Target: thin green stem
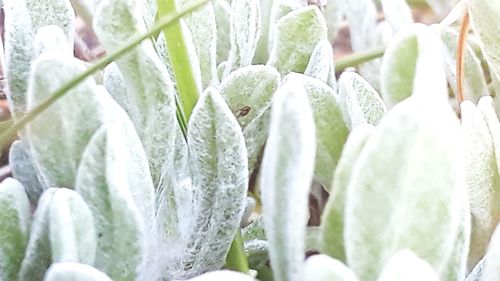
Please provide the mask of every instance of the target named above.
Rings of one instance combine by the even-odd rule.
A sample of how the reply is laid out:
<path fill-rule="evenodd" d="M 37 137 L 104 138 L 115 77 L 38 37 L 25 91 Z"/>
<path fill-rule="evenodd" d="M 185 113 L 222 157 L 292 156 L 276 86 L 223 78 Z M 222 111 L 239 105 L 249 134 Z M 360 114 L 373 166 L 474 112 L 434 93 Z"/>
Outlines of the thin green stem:
<path fill-rule="evenodd" d="M 242 235 L 239 228 L 232 243 L 228 254 L 226 260 L 226 268 L 234 271 L 238 271 L 247 274 L 250 270 L 246 254 L 245 253 Z"/>
<path fill-rule="evenodd" d="M 194 65 L 192 65 L 187 43 L 183 32 L 181 22 L 178 21 L 162 29 L 166 40 L 167 52 L 172 68 L 173 75 L 176 81 L 176 87 L 180 98 L 180 102 L 182 106 L 184 118 L 188 122 L 192 111 L 201 93 L 201 88 L 195 77 Z M 174 0 L 157 0 L 158 14 L 160 17 L 164 15 L 176 12 L 177 8 Z"/>
<path fill-rule="evenodd" d="M 192 4 L 181 10 L 175 13 L 166 15 L 160 19 L 158 23 L 156 24 L 145 33 L 134 38 L 127 44 L 125 46 L 103 58 L 95 64 L 63 85 L 49 97 L 32 110 L 22 117 L 0 135 L 0 148 L 4 148 L 16 135 L 19 130 L 42 113 L 52 105 L 60 98 L 64 96 L 67 92 L 75 87 L 95 72 L 103 68 L 107 65 L 130 51 L 137 46 L 143 41 L 158 33 L 166 26 L 178 21 L 184 15 L 209 2 L 209 0 L 195 0 Z"/>
<path fill-rule="evenodd" d="M 336 72 L 340 72 L 344 70 L 349 67 L 353 67 L 372 60 L 383 56 L 386 48 L 384 45 L 384 47 L 380 47 L 361 52 L 355 53 L 352 54 L 339 59 L 335 63 Z"/>

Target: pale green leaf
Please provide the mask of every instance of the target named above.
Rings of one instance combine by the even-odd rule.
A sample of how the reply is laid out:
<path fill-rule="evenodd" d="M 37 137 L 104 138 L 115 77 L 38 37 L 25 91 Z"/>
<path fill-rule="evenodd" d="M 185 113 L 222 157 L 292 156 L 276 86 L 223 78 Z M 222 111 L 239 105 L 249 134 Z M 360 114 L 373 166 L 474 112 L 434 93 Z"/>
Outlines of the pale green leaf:
<path fill-rule="evenodd" d="M 402 28 L 406 26 L 411 25 L 413 22 L 412 14 L 409 6 L 405 0 L 381 0 L 382 8 L 384 13 L 384 17 L 391 26 L 394 33 L 398 31 Z"/>
<path fill-rule="evenodd" d="M 467 6 L 470 16 L 472 26 L 475 33 L 479 36 L 481 49 L 487 61 L 493 75 L 496 75 L 497 79 L 500 79 L 500 38 L 496 35 L 500 33 L 500 25 L 498 25 L 498 18 L 500 18 L 500 0 L 491 0 L 487 1 L 481 0 L 467 0 Z"/>
<path fill-rule="evenodd" d="M 210 270 L 218 269 L 223 265 L 231 243 L 239 227 L 245 206 L 246 191 L 248 186 L 248 170 L 246 149 L 243 134 L 236 119 L 220 94 L 215 88 L 209 88 L 199 100 L 194 110 L 188 126 L 189 163 L 193 178 L 193 195 L 192 216 L 194 215 L 192 230 L 187 240 L 188 244 L 181 261 L 179 272 L 175 277 L 191 277 Z"/>
<path fill-rule="evenodd" d="M 260 65 L 258 66 L 250 66 L 239 69 L 233 72 L 222 81 L 220 87 L 220 92 L 238 121 L 242 128 L 246 128 L 249 124 L 264 113 L 270 105 L 272 97 L 279 85 L 281 80 L 280 75 L 273 67 Z"/>
<path fill-rule="evenodd" d="M 421 94 L 417 92 L 410 98 L 394 107 L 382 121 L 367 142 L 354 166 L 347 192 L 344 233 L 347 262 L 362 280 L 374 280 L 392 255 L 403 249 L 410 249 L 429 262 L 438 274 L 442 274 L 454 245 L 459 229 L 464 189 L 464 180 L 463 149 L 460 141 L 461 135 L 459 121 L 445 99 L 429 103 L 425 95 L 439 95 L 439 85 L 433 85 L 436 90 L 430 93 Z M 443 84 L 445 79 L 442 72 Z"/>
<path fill-rule="evenodd" d="M 332 181 L 332 176 L 340 156 L 349 131 L 343 117 L 337 96 L 333 90 L 325 84 L 315 79 L 305 75 L 292 73 L 285 77 L 284 82 L 292 84 L 298 82 L 296 85 L 300 85 L 306 92 L 310 101 L 313 113 L 316 131 L 316 143 L 315 178 L 324 186 L 328 188 Z"/>
<path fill-rule="evenodd" d="M 308 196 L 313 176 L 314 161 L 316 149 L 315 130 L 312 110 L 308 104 L 307 92 L 301 84 L 291 80 L 287 84 L 279 88 L 273 102 L 269 135 L 263 158 L 260 180 L 266 235 L 270 244 L 269 252 L 273 269 L 275 281 L 290 281 L 303 279 L 302 269 L 303 265 L 305 245 L 305 235 L 308 216 Z"/>
<path fill-rule="evenodd" d="M 331 43 L 335 42 L 336 37 L 338 32 L 341 28 L 344 14 L 345 5 L 345 1 L 341 0 L 328 0 L 323 10 L 323 14 L 325 18 L 327 24 L 328 30 L 328 39 Z"/>
<path fill-rule="evenodd" d="M 318 43 L 322 40 L 327 38 L 327 28 L 326 23 L 322 15 L 317 6 L 308 6 L 289 13 L 277 22 L 274 30 L 275 36 L 269 58 L 267 64 L 274 67 L 283 75 L 292 72 L 298 72 L 302 73 L 306 70 L 310 57 Z"/>
<path fill-rule="evenodd" d="M 259 162 L 262 155 L 264 146 L 268 137 L 269 123 L 271 112 L 271 107 L 269 106 L 260 116 L 256 118 L 250 123 L 247 126 L 243 131 L 247 148 L 248 160 L 249 171 L 253 171 L 258 168 Z"/>
<path fill-rule="evenodd" d="M 63 30 L 59 27 L 55 25 L 50 25 L 39 28 L 34 38 L 33 49 L 33 57 L 35 58 L 45 52 L 50 52 L 57 53 L 61 55 L 69 56 L 73 56 L 73 49 L 68 44 L 67 39 L 65 35 Z"/>
<path fill-rule="evenodd" d="M 464 85 L 463 91 L 464 99 L 467 99 L 477 103 L 480 97 L 483 96 L 488 95 L 488 88 L 480 61 L 469 44 L 467 43 L 465 52 Z M 441 38 L 444 44 L 445 54 L 444 58 L 446 67 L 448 82 L 455 95 L 457 95 L 456 64 L 458 37 L 459 35 L 457 31 L 448 27 L 444 27 L 439 30 Z"/>
<path fill-rule="evenodd" d="M 267 42 L 267 46 L 268 50 L 266 52 L 267 60 L 269 59 L 270 53 L 274 45 L 276 34 L 276 29 L 278 21 L 289 13 L 302 7 L 304 3 L 299 0 L 271 0 L 272 2 L 269 13 L 269 26 Z"/>
<path fill-rule="evenodd" d="M 497 206 L 500 199 L 498 195 L 498 186 L 500 182 L 500 178 L 498 171 L 493 140 L 486 121 L 481 111 L 470 101 L 467 100 L 461 103 L 461 115 L 464 144 L 465 165 L 466 169 L 465 178 L 467 187 L 469 192 L 470 208 L 472 219 L 472 226 L 471 249 L 469 256 L 469 264 L 473 265 L 483 257 L 485 253 L 489 239 L 500 218 L 500 208 Z M 487 103 L 482 103 L 483 110 L 486 110 Z"/>
<path fill-rule="evenodd" d="M 139 187 L 131 186 L 128 177 L 129 148 L 123 140 L 127 138 L 125 131 L 115 124 L 111 123 L 101 127 L 94 135 L 85 150 L 78 172 L 76 183 L 76 188 L 88 205 L 93 215 L 98 235 L 95 264 L 97 268 L 105 272 L 112 278 L 118 280 L 131 281 L 136 280 L 144 258 L 145 236 L 144 221 L 131 193 L 131 189 Z"/>
<path fill-rule="evenodd" d="M 336 82 L 334 61 L 333 54 L 333 49 L 328 40 L 321 40 L 317 45 L 312 53 L 305 71 L 304 74 L 310 76 L 319 80 L 322 82 L 327 84 L 334 89 L 336 89 Z"/>
<path fill-rule="evenodd" d="M 356 73 L 347 71 L 342 73 L 338 84 L 340 102 L 345 120 L 349 128 L 354 128 L 360 125 L 365 124 L 378 125 L 387 112 L 387 108 L 377 92 L 365 79 Z"/>
<path fill-rule="evenodd" d="M 373 0 L 360 0 L 356 1 L 349 1 L 345 3 L 345 16 L 349 26 L 352 49 L 355 51 L 361 51 L 368 50 L 376 40 L 377 13 L 375 4 L 374 4 Z"/>
<path fill-rule="evenodd" d="M 217 63 L 218 65 L 227 60 L 231 46 L 230 43 L 230 6 L 226 0 L 214 0 L 213 5 L 216 19 L 217 31 L 217 42 L 216 46 L 217 58 Z M 220 74 L 219 77 L 223 77 Z"/>
<path fill-rule="evenodd" d="M 0 183 L 0 280 L 17 280 L 18 274 L 28 241 L 31 221 L 30 203 L 21 183 L 11 178 L 8 178 Z"/>
<path fill-rule="evenodd" d="M 323 213 L 321 226 L 322 230 L 321 238 L 322 248 L 322 252 L 342 261 L 345 261 L 344 232 L 345 202 L 346 200 L 347 188 L 351 179 L 352 170 L 364 146 L 374 129 L 372 125 L 361 125 L 352 130 L 348 138 L 342 151 L 342 154 L 334 173 L 333 183 L 330 186 L 330 196 Z"/>
<path fill-rule="evenodd" d="M 30 152 L 44 179 L 48 186 L 55 186 L 73 188 L 74 184 L 76 173 L 82 154 L 92 135 L 102 122 L 103 118 L 103 109 L 98 100 L 96 93 L 97 85 L 93 78 L 88 78 L 70 91 L 67 95 L 61 98 L 48 110 L 43 112 L 40 116 L 27 125 L 25 137 L 30 147 Z M 33 62 L 28 95 L 28 109 L 33 109 L 52 94 L 58 88 L 86 69 L 82 62 L 74 58 L 62 56 L 56 53 L 45 53 Z"/>
<path fill-rule="evenodd" d="M 231 2 L 230 23 L 230 38 L 231 48 L 229 52 L 229 56 L 227 62 L 224 72 L 225 77 L 237 69 L 248 66 L 252 63 L 257 45 L 261 32 L 261 13 L 259 0 L 234 0 Z"/>
<path fill-rule="evenodd" d="M 305 279 L 303 280 L 310 281 L 356 281 L 358 280 L 355 274 L 345 265 L 341 262 L 337 260 L 331 258 L 325 255 L 320 254 L 309 257 L 306 261 L 305 266 Z"/>
<path fill-rule="evenodd" d="M 439 281 L 439 277 L 429 263 L 419 257 L 409 250 L 402 250 L 392 256 L 384 268 L 380 276 L 377 280 L 380 281 L 398 281 L 402 280 L 409 281 L 420 281 L 424 280 L 429 281 Z"/>
<path fill-rule="evenodd" d="M 172 163 L 174 141 L 174 125 L 176 121 L 174 90 L 173 83 L 169 78 L 169 74 L 165 66 L 157 54 L 150 40 L 147 40 L 123 58 L 116 61 L 128 91 L 119 94 L 116 98 L 129 115 L 133 122 L 143 144 L 150 164 L 154 184 L 159 185 L 164 163 Z M 132 37 L 137 34 L 145 32 L 146 28 L 141 15 L 137 13 L 140 9 L 136 0 L 108 0 L 101 3 L 96 14 L 94 22 L 94 28 L 102 44 L 110 51 L 117 50 Z M 116 94 L 112 90 L 110 94 Z"/>
<path fill-rule="evenodd" d="M 43 280 L 46 281 L 112 281 L 106 274 L 102 272 L 91 266 L 79 263 L 69 262 L 62 263 L 56 263 L 51 266 L 47 271 Z"/>
<path fill-rule="evenodd" d="M 270 28 L 272 8 L 273 4 L 278 1 L 270 0 L 260 0 L 261 14 L 261 35 L 257 44 L 256 50 L 253 62 L 253 64 L 264 64 L 268 60 L 269 54 L 269 42 L 271 34 L 271 30 Z"/>

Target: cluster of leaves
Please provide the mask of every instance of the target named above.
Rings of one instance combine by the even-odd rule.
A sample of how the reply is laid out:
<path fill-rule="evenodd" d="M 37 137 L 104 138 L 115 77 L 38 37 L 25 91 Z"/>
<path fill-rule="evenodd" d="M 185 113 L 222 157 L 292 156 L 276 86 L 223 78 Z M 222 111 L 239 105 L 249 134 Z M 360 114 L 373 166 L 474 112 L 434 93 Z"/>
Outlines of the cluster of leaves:
<path fill-rule="evenodd" d="M 343 280 L 348 281 L 435 280 L 452 281 L 499 280 L 500 230 L 491 236 L 500 220 L 498 190 L 500 182 L 500 125 L 490 91 L 499 91 L 500 65 L 499 32 L 500 0 L 468 0 L 460 2 L 441 24 L 429 26 L 414 23 L 405 0 L 380 0 L 385 19 L 377 21 L 377 5 L 371 0 L 343 1 L 330 0 L 317 6 L 301 0 L 198 0 L 102 0 L 97 6 L 94 1 L 44 0 L 4 0 L 6 73 L 9 103 L 16 123 L 11 129 L 26 124 L 9 151 L 13 177 L 0 183 L 0 280 L 91 281 L 174 280 L 178 279 L 207 280 Z M 387 45 L 384 56 L 358 66 L 358 73 L 346 70 L 337 78 L 331 46 L 345 17 L 349 26 L 353 50 L 374 57 L 372 50 Z M 75 8 L 92 27 L 110 56 L 90 65 L 73 57 Z M 330 193 L 320 227 L 307 227 L 309 194 L 314 180 Z M 465 44 L 464 80 L 456 68 L 459 36 L 454 24 L 464 10 L 469 12 L 474 33 Z M 257 174 L 256 199 L 262 203 L 262 215 L 249 223 L 255 200 L 246 196 L 251 176 Z M 451 1 L 428 1 L 439 12 L 449 7 Z M 466 99 L 457 106 L 450 94 L 463 92 Z M 305 260 L 306 250 L 321 252 Z M 224 267 L 244 272 L 217 271 Z M 452 106 L 460 111 L 460 120 Z"/>

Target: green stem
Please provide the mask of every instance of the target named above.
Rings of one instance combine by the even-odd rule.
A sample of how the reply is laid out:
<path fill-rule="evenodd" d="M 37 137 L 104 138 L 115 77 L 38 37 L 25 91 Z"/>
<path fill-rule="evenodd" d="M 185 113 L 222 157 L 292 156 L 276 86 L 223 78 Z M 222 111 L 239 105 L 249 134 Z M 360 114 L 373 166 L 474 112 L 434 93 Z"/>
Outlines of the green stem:
<path fill-rule="evenodd" d="M 186 122 L 189 121 L 191 113 L 200 95 L 201 91 L 200 86 L 196 79 L 194 69 L 195 66 L 191 64 L 191 61 L 186 40 L 182 28 L 181 21 L 175 21 L 177 22 L 163 28 L 163 32 L 166 40 L 167 51 L 170 61 L 176 82 L 176 85 Z M 175 0 L 157 0 L 158 14 L 160 17 L 167 14 L 176 12 L 177 10 Z"/>
<path fill-rule="evenodd" d="M 230 270 L 237 271 L 247 274 L 249 271 L 249 266 L 246 254 L 245 253 L 242 235 L 239 228 L 232 243 L 228 254 L 226 259 L 226 263 L 225 267 Z"/>
<path fill-rule="evenodd" d="M 355 53 L 352 54 L 339 59 L 335 63 L 336 72 L 340 72 L 344 70 L 349 67 L 353 67 L 372 60 L 380 57 L 384 54 L 386 47 L 380 47 L 361 52 Z"/>
<path fill-rule="evenodd" d="M 195 0 L 192 4 L 181 10 L 175 13 L 166 15 L 160 19 L 158 23 L 156 24 L 145 33 L 132 39 L 128 44 L 103 58 L 95 64 L 63 85 L 58 89 L 49 97 L 32 110 L 22 117 L 15 123 L 0 135 L 0 148 L 4 148 L 16 135 L 17 132 L 56 102 L 60 98 L 64 96 L 67 92 L 75 87 L 95 72 L 103 68 L 107 65 L 130 51 L 137 46 L 143 41 L 160 32 L 164 27 L 176 22 L 183 16 L 210 1 L 208 0 Z"/>

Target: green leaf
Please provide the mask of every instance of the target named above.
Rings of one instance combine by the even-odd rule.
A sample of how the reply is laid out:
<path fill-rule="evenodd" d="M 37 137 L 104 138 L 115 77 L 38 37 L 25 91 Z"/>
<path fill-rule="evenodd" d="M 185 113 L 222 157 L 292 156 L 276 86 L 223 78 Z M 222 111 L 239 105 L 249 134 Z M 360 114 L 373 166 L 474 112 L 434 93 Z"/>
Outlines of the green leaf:
<path fill-rule="evenodd" d="M 335 42 L 338 32 L 341 28 L 344 14 L 345 5 L 344 1 L 340 0 L 329 0 L 324 8 L 323 13 L 325 19 L 327 24 L 328 30 L 328 41 L 332 43 Z"/>
<path fill-rule="evenodd" d="M 500 201 L 498 194 L 498 186 L 500 182 L 493 140 L 487 123 L 481 111 L 471 101 L 465 100 L 461 105 L 462 127 L 464 143 L 465 167 L 465 175 L 466 185 L 469 191 L 470 209 L 472 217 L 472 227 L 471 248 L 469 256 L 469 265 L 473 266 L 478 261 L 484 256 L 489 239 L 500 218 L 500 210 L 497 206 Z M 488 102 L 482 101 L 482 110 L 487 111 Z"/>
<path fill-rule="evenodd" d="M 375 3 L 371 0 L 360 0 L 356 1 L 350 1 L 345 3 L 345 16 L 348 23 L 351 36 L 351 44 L 354 51 L 363 51 L 371 48 L 376 39 L 377 13 Z"/>
<path fill-rule="evenodd" d="M 332 257 L 345 262 L 344 229 L 345 205 L 347 190 L 350 181 L 353 168 L 363 148 L 375 128 L 370 125 L 362 125 L 355 128 L 349 135 L 344 147 L 339 161 L 334 173 L 333 182 L 330 186 L 330 196 L 323 213 L 321 227 L 322 231 L 321 238 L 322 253 L 328 254 Z"/>
<path fill-rule="evenodd" d="M 487 61 L 492 74 L 496 76 L 497 79 L 500 79 L 500 40 L 497 35 L 500 31 L 500 26 L 497 24 L 500 17 L 500 0 L 492 0 L 488 1 L 478 0 L 467 0 L 467 6 L 471 21 L 473 29 L 479 38 L 481 49 Z"/>
<path fill-rule="evenodd" d="M 40 175 L 30 154 L 28 145 L 25 141 L 17 140 L 10 146 L 9 159 L 13 177 L 25 186 L 26 193 L 31 203 L 36 206 L 39 198 L 47 187 Z"/>
<path fill-rule="evenodd" d="M 357 281 L 358 279 L 354 273 L 345 265 L 341 262 L 331 258 L 325 255 L 320 254 L 309 257 L 306 261 L 305 266 L 305 280 L 308 281 Z"/>
<path fill-rule="evenodd" d="M 383 120 L 367 142 L 354 166 L 347 192 L 344 233 L 347 262 L 362 280 L 374 280 L 390 257 L 401 249 L 410 249 L 429 262 L 438 273 L 442 274 L 443 268 L 447 263 L 455 242 L 459 229 L 464 190 L 464 170 L 460 126 L 457 118 L 445 99 L 429 103 L 426 95 L 441 95 L 440 86 L 446 85 L 443 72 L 439 84 L 433 84 L 434 91 L 424 94 L 417 92 L 412 97 L 394 107 Z"/>
<path fill-rule="evenodd" d="M 271 35 L 271 27 L 270 29 L 271 21 L 271 17 L 273 4 L 278 1 L 270 0 L 260 0 L 261 20 L 261 33 L 256 49 L 253 64 L 265 64 L 268 59 L 269 55 L 269 43 Z"/>
<path fill-rule="evenodd" d="M 217 82 L 217 53 L 217 28 L 216 17 L 213 5 L 210 3 L 191 13 L 185 17 L 183 19 L 190 31 L 191 37 L 198 59 L 201 74 L 202 88 L 204 89 Z M 176 0 L 179 8 L 184 8 L 193 1 L 191 0 Z"/>
<path fill-rule="evenodd" d="M 281 81 L 280 75 L 273 67 L 260 65 L 256 66 L 250 66 L 239 69 L 233 72 L 222 81 L 220 87 L 220 92 L 238 121 L 242 128 L 245 128 L 256 119 L 263 115 L 270 105 L 274 93 L 278 87 Z"/>
<path fill-rule="evenodd" d="M 103 109 L 98 100 L 96 93 L 97 85 L 93 78 L 87 78 L 83 83 L 70 91 L 70 96 L 63 97 L 48 110 L 44 112 L 35 120 L 28 124 L 25 134 L 26 139 L 30 147 L 30 152 L 48 186 L 73 187 L 78 166 L 80 162 L 82 153 L 94 132 L 101 125 L 103 118 Z M 49 97 L 53 92 L 76 75 L 84 71 L 85 67 L 82 62 L 70 57 L 61 56 L 56 53 L 46 53 L 33 62 L 28 95 L 28 109 L 32 109 Z"/>
<path fill-rule="evenodd" d="M 91 266 L 83 264 L 71 262 L 66 262 L 62 263 L 56 263 L 51 266 L 47 271 L 43 280 L 46 281 L 112 281 L 106 274 L 102 272 Z"/>
<path fill-rule="evenodd" d="M 28 241 L 31 221 L 30 203 L 21 183 L 13 179 L 9 178 L 0 183 L 0 273 L 0 280 L 17 280 L 18 274 Z"/>
<path fill-rule="evenodd" d="M 313 78 L 300 74 L 293 73 L 285 77 L 284 83 L 292 83 L 296 81 L 303 87 L 309 97 L 314 117 L 316 132 L 316 145 L 315 178 L 324 186 L 329 186 L 332 181 L 333 172 L 341 155 L 342 149 L 349 133 L 346 123 L 343 118 L 340 106 L 334 91 L 328 86 Z"/>
<path fill-rule="evenodd" d="M 230 39 L 231 47 L 226 67 L 225 66 L 224 78 L 237 69 L 251 65 L 261 32 L 261 17 L 260 2 L 256 0 L 235 0 L 231 2 L 230 23 Z"/>
<path fill-rule="evenodd" d="M 291 80 L 279 88 L 273 102 L 269 135 L 263 158 L 260 181 L 262 195 L 265 229 L 270 246 L 269 251 L 275 280 L 303 280 L 302 268 L 304 257 L 306 228 L 308 216 L 308 196 L 313 176 L 314 161 L 316 150 L 315 129 L 312 110 L 308 105 L 307 92 L 302 84 Z"/>
<path fill-rule="evenodd" d="M 363 77 L 353 72 L 345 71 L 347 72 L 343 72 L 339 80 L 339 91 L 340 101 L 344 117 L 349 128 L 354 128 L 362 124 L 370 124 L 375 126 L 379 124 L 381 120 L 387 113 L 387 108 L 377 92 Z"/>
<path fill-rule="evenodd" d="M 477 103 L 481 96 L 489 95 L 489 93 L 481 63 L 480 61 L 469 44 L 467 44 L 465 52 L 464 85 L 463 94 L 465 99 L 473 101 L 473 103 Z M 445 51 L 445 56 L 444 56 L 446 67 L 448 82 L 455 95 L 457 95 L 456 64 L 457 48 L 459 33 L 450 27 L 443 27 L 439 30 Z"/>
<path fill-rule="evenodd" d="M 75 191 L 64 188 L 50 188 L 43 193 L 34 216 L 28 244 L 25 256 L 22 263 L 19 275 L 19 280 L 24 281 L 37 280 L 41 280 L 46 270 L 52 262 L 57 262 L 72 261 L 90 264 L 94 263 L 96 244 L 96 233 L 94 230 L 94 223 L 89 209 L 83 200 Z"/>
<path fill-rule="evenodd" d="M 48 212 L 46 213 L 49 217 L 48 224 L 49 231 L 48 236 L 50 240 L 52 256 L 52 262 L 76 261 L 87 264 L 93 264 L 95 259 L 95 254 L 97 243 L 97 237 L 94 224 L 94 220 L 88 207 L 79 194 L 72 190 L 64 188 L 61 188 L 55 192 L 52 198 Z"/>
<path fill-rule="evenodd" d="M 381 94 L 385 103 L 390 107 L 410 96 L 413 90 L 415 71 L 417 61 L 419 53 L 418 50 L 418 42 L 415 28 L 404 28 L 395 35 L 388 45 L 382 60 L 381 71 Z"/>
<path fill-rule="evenodd" d="M 328 40 L 321 40 L 316 46 L 310 58 L 306 69 L 304 74 L 310 76 L 319 80 L 322 82 L 327 84 L 334 89 L 336 89 L 336 85 L 335 68 L 333 54 L 333 49 Z"/>
<path fill-rule="evenodd" d="M 392 256 L 384 268 L 380 276 L 377 280 L 380 281 L 397 281 L 402 280 L 415 281 L 422 280 L 435 281 L 439 281 L 439 277 L 431 266 L 427 262 L 416 255 L 412 251 L 406 250 L 402 250 Z"/>
<path fill-rule="evenodd" d="M 65 35 L 63 30 L 59 26 L 53 25 L 47 25 L 39 28 L 33 40 L 33 57 L 35 58 L 39 56 L 45 52 L 52 52 L 71 57 L 73 56 L 73 52 L 72 45 L 70 46 L 67 41 L 66 35 Z"/>
<path fill-rule="evenodd" d="M 259 163 L 261 159 L 262 154 L 268 135 L 270 115 L 271 115 L 271 107 L 269 106 L 263 113 L 246 126 L 243 131 L 245 139 L 247 149 L 248 159 L 249 171 L 253 171 L 258 168 Z"/>
<path fill-rule="evenodd" d="M 174 142 L 174 134 L 172 134 L 176 120 L 175 101 L 175 91 L 166 68 L 157 54 L 150 40 L 146 40 L 126 56 L 116 61 L 117 66 L 123 76 L 123 80 L 127 88 L 126 92 L 119 92 L 111 91 L 111 94 L 119 94 L 115 97 L 124 108 L 132 120 L 144 146 L 149 161 L 154 184 L 158 186 L 162 174 L 163 164 L 172 162 Z M 95 17 L 94 28 L 102 44 L 110 51 L 115 51 L 136 34 L 143 33 L 146 29 L 144 22 L 135 11 L 139 9 L 137 1 L 129 0 L 125 1 L 117 0 L 110 0 L 101 3 Z"/>
<path fill-rule="evenodd" d="M 283 75 L 293 72 L 298 72 L 302 73 L 306 70 L 310 57 L 318 43 L 322 40 L 327 38 L 327 28 L 326 23 L 317 6 L 308 6 L 289 13 L 283 17 L 276 23 L 274 39 L 269 59 L 267 64 L 274 67 Z"/>
<path fill-rule="evenodd" d="M 136 280 L 144 258 L 145 236 L 144 221 L 136 204 L 142 204 L 134 201 L 131 190 L 138 186 L 132 186 L 128 176 L 130 166 L 128 165 L 130 149 L 123 140 L 127 138 L 127 133 L 115 124 L 111 123 L 101 127 L 94 135 L 85 150 L 78 172 L 76 183 L 76 189 L 81 195 L 89 206 L 94 218 L 98 235 L 95 266 L 105 272 L 112 278 L 116 280 Z"/>
<path fill-rule="evenodd" d="M 33 53 L 33 41 L 36 33 L 39 28 L 47 25 L 56 25 L 63 29 L 67 42 L 72 48 L 74 40 L 75 27 L 74 26 L 75 16 L 69 0 L 6 0 L 4 4 L 5 18 L 5 70 L 7 82 L 8 96 L 9 102 L 12 110 L 15 114 L 27 111 L 27 93 L 30 67 Z"/>
<path fill-rule="evenodd" d="M 218 91 L 213 88 L 209 88 L 200 99 L 194 110 L 189 124 L 187 141 L 189 146 L 190 157 L 189 161 L 193 179 L 193 202 L 192 213 L 194 217 L 187 247 L 182 258 L 179 275 L 174 278 L 194 276 L 206 271 L 218 269 L 223 265 L 236 231 L 239 227 L 246 203 L 246 192 L 248 185 L 248 172 L 247 157 L 243 135 L 236 119 Z"/>
<path fill-rule="evenodd" d="M 231 48 L 230 43 L 230 7 L 229 3 L 225 0 L 212 0 L 216 19 L 217 33 L 216 31 L 217 39 L 216 49 L 217 55 L 217 65 L 227 60 L 230 48 Z M 219 77 L 223 77 L 220 74 Z"/>

